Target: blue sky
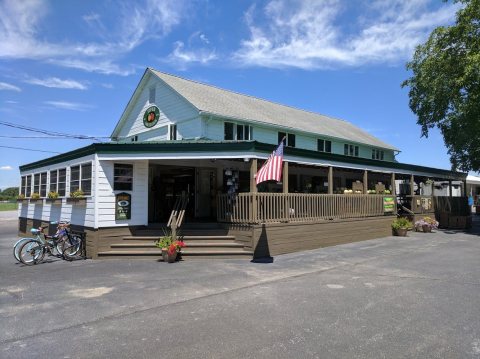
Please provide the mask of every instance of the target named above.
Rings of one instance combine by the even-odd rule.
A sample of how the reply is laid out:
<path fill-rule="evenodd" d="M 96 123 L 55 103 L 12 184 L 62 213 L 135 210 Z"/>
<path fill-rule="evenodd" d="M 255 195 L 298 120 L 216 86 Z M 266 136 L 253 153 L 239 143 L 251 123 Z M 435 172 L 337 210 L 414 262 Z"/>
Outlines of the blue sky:
<path fill-rule="evenodd" d="M 432 131 L 428 139 L 420 138 L 420 129 L 408 106 L 408 90 L 399 86 L 410 74 L 404 68 L 416 45 L 424 41 L 434 27 L 453 23 L 457 5 L 434 0 L 277 0 L 255 1 L 171 0 L 105 1 L 43 0 L 0 0 L 0 121 L 67 133 L 100 136 L 110 135 L 147 66 L 156 69 L 269 100 L 347 120 L 402 150 L 397 159 L 403 162 L 448 169 L 450 165 L 446 149 L 439 131 Z M 87 145 L 92 142 L 84 140 L 27 138 L 38 134 L 0 125 L 0 146 L 28 148 L 42 151 L 63 152 Z M 18 166 L 47 157 L 53 154 L 0 147 L 0 188 L 19 185 Z"/>

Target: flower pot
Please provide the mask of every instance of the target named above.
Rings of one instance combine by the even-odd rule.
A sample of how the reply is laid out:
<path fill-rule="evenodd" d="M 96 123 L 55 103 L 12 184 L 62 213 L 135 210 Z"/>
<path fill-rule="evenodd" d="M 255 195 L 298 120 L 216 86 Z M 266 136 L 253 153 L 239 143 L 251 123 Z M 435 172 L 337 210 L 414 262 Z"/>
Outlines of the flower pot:
<path fill-rule="evenodd" d="M 422 225 L 422 228 L 423 232 L 427 233 L 431 233 L 432 231 L 432 230 L 431 226 L 427 225 Z"/>
<path fill-rule="evenodd" d="M 164 248 L 162 248 L 162 257 L 164 262 L 172 263 L 175 262 L 177 256 L 177 252 L 175 250 L 171 255 L 168 251 L 168 249 Z"/>
<path fill-rule="evenodd" d="M 405 228 L 398 228 L 400 229 L 396 229 L 394 230 L 394 234 L 395 236 L 399 236 L 406 237 L 407 235 L 407 231 L 409 231 Z"/>

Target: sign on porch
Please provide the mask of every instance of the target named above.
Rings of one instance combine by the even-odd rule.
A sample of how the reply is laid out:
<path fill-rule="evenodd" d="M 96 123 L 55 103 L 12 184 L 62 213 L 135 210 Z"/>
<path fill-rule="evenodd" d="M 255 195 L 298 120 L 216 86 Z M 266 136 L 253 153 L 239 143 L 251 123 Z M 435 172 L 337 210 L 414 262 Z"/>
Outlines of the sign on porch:
<path fill-rule="evenodd" d="M 394 212 L 394 208 L 395 202 L 394 197 L 384 197 L 383 199 L 384 211 L 385 213 L 389 213 Z"/>
<path fill-rule="evenodd" d="M 131 195 L 125 192 L 124 192 L 116 194 L 116 198 L 115 219 L 118 220 L 124 220 L 131 219 Z"/>

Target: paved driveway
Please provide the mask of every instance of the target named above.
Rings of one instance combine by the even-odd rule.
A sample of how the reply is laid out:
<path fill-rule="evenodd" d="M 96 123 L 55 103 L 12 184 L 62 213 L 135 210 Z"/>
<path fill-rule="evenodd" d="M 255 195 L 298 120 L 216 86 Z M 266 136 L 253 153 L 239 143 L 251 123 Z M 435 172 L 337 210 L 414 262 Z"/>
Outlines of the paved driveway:
<path fill-rule="evenodd" d="M 0 358 L 338 358 L 480 358 L 480 237 L 478 233 L 440 232 L 431 234 L 411 233 L 409 238 L 391 237 L 276 257 L 273 263 L 254 263 L 238 260 L 201 260 L 170 264 L 150 260 L 122 261 L 118 260 L 65 262 L 55 258 L 29 268 L 15 262 L 10 250 L 15 238 L 16 223 L 0 218 Z"/>

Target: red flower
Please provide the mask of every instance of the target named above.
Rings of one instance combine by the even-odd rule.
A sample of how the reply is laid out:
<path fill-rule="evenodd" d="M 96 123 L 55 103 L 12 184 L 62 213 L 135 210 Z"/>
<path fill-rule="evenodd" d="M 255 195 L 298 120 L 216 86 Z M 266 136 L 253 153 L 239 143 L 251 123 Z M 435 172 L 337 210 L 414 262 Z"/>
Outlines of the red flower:
<path fill-rule="evenodd" d="M 176 252 L 177 248 L 175 244 L 173 243 L 169 246 L 168 250 L 168 254 L 171 255 L 172 255 Z"/>

